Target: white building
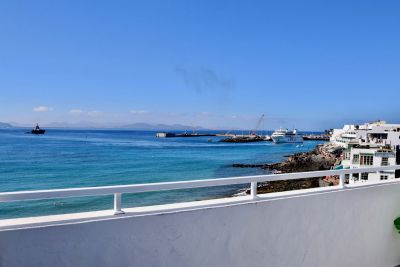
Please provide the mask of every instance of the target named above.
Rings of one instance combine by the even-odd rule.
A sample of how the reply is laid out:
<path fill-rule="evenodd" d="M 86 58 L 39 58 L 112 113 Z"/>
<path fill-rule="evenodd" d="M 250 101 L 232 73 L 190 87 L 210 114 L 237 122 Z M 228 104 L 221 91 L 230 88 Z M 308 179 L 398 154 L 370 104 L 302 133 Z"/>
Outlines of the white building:
<path fill-rule="evenodd" d="M 367 144 L 357 145 L 349 144 L 348 149 L 344 151 L 343 156 L 342 164 L 343 168 L 348 169 L 353 169 L 367 167 L 374 167 L 396 165 L 396 154 L 390 146 L 385 146 L 374 144 Z M 346 179 L 349 184 L 359 183 L 366 182 L 376 182 L 380 180 L 385 180 L 396 179 L 395 171 L 383 171 L 385 172 L 371 173 L 356 173 L 352 175 L 346 175 Z"/>
<path fill-rule="evenodd" d="M 331 138 L 332 145 L 345 148 L 343 155 L 343 159 L 341 163 L 342 167 L 346 169 L 353 169 L 363 167 L 371 167 L 386 166 L 400 164 L 400 124 L 388 124 L 384 121 L 375 121 L 377 122 L 368 123 L 361 125 L 346 125 L 341 129 L 334 129 Z M 379 180 L 387 180 L 400 177 L 400 173 L 392 171 L 377 173 L 358 173 L 345 176 L 349 184 L 367 182 L 375 182 Z"/>
<path fill-rule="evenodd" d="M 384 121 L 375 121 L 377 122 L 368 123 L 361 125 L 346 125 L 341 129 L 334 129 L 330 140 L 332 144 L 346 148 L 347 148 L 350 142 L 360 144 L 365 143 L 369 143 L 383 145 L 390 145 L 393 149 L 400 145 L 400 124 L 388 124 Z"/>

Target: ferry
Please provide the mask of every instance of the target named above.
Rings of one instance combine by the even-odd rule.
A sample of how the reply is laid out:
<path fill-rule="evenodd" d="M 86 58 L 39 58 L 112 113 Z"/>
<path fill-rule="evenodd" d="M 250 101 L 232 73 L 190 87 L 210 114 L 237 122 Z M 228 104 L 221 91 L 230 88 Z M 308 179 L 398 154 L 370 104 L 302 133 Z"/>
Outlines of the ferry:
<path fill-rule="evenodd" d="M 280 129 L 275 131 L 271 136 L 272 139 L 274 143 L 302 143 L 303 141 L 303 137 L 297 133 L 297 130 L 293 129 L 295 130 L 290 131 L 287 129 L 281 129 L 283 128 Z"/>

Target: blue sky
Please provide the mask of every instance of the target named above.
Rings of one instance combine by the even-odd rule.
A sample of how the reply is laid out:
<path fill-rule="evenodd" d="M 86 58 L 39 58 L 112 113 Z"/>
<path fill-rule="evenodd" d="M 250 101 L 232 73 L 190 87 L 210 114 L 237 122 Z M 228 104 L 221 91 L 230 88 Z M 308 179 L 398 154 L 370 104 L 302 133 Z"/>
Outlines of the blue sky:
<path fill-rule="evenodd" d="M 0 121 L 25 123 L 76 122 L 93 122 L 101 124 L 142 122 L 159 123 L 179 123 L 217 128 L 251 128 L 261 114 L 265 114 L 264 128 L 271 129 L 281 126 L 294 127 L 305 130 L 316 130 L 339 126 L 344 123 L 384 119 L 393 122 L 400 122 L 398 103 L 400 85 L 400 1 L 168 1 L 0 1 Z"/>

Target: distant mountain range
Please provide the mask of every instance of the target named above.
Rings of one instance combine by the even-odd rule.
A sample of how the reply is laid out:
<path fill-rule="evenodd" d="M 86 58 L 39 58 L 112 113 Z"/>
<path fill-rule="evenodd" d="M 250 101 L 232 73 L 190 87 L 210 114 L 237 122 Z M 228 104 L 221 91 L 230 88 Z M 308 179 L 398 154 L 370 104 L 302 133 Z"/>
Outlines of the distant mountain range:
<path fill-rule="evenodd" d="M 122 126 L 121 128 L 131 129 L 140 130 L 194 130 L 192 129 L 199 130 L 205 130 L 205 128 L 198 126 L 190 126 L 179 124 L 167 125 L 169 124 L 157 124 L 139 123 L 133 123 L 135 124 L 130 124 Z"/>
<path fill-rule="evenodd" d="M 92 122 L 84 121 L 82 121 L 80 122 L 71 123 L 67 122 L 58 122 L 46 123 L 40 124 L 41 127 L 46 128 L 84 128 L 88 129 L 93 128 L 116 128 L 119 126 L 115 124 L 111 124 L 105 125 Z"/>
<path fill-rule="evenodd" d="M 178 124 L 171 124 L 173 125 L 165 124 L 157 124 L 141 123 L 125 124 L 127 125 L 113 123 L 107 124 L 102 124 L 84 121 L 75 123 L 64 122 L 60 122 L 44 123 L 39 125 L 43 128 L 78 128 L 80 129 L 84 128 L 88 129 L 95 128 L 99 128 L 106 129 L 104 128 L 117 129 L 121 129 L 144 130 L 162 130 L 166 131 L 175 130 L 186 130 L 190 131 L 194 129 L 197 130 L 205 130 L 205 127 L 195 126 L 196 127 L 186 125 Z M 0 128 L 27 127 L 33 127 L 33 125 L 29 125 L 14 123 L 6 123 L 0 122 Z"/>
<path fill-rule="evenodd" d="M 8 128 L 12 128 L 13 126 L 11 124 L 7 123 L 0 122 L 0 129 Z"/>

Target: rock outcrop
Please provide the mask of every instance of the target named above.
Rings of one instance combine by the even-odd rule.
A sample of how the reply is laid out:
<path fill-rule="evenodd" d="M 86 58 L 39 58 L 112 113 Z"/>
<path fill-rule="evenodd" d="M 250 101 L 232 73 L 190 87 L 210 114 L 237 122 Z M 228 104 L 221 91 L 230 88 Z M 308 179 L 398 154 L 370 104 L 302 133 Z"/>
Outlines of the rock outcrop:
<path fill-rule="evenodd" d="M 313 151 L 300 153 L 288 156 L 287 160 L 283 162 L 270 164 L 233 164 L 233 167 L 246 168 L 260 168 L 279 173 L 306 172 L 311 171 L 328 170 L 340 161 L 340 153 L 330 153 L 327 145 L 318 145 Z M 276 181 L 261 183 L 258 188 L 258 193 L 265 193 L 285 191 L 319 187 L 321 183 L 320 183 L 323 177 L 317 177 L 313 178 L 310 178 L 294 180 L 280 181 Z M 249 189 L 246 189 L 247 193 L 249 193 Z"/>

